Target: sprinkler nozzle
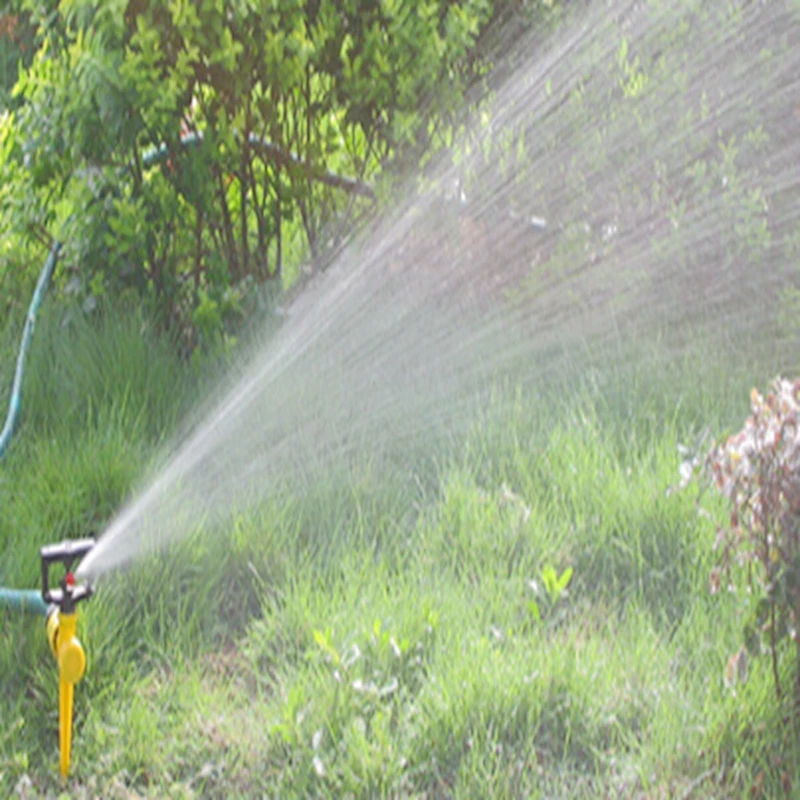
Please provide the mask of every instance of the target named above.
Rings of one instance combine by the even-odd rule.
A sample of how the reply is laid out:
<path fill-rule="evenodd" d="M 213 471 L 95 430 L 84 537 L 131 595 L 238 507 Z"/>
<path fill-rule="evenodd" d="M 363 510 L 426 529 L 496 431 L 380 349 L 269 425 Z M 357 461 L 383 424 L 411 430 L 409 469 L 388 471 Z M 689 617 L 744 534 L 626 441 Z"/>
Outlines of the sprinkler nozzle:
<path fill-rule="evenodd" d="M 74 686 L 85 675 L 86 659 L 83 647 L 77 636 L 77 604 L 91 596 L 92 588 L 88 585 L 77 584 L 72 569 L 74 563 L 84 557 L 94 545 L 94 538 L 80 539 L 42 547 L 40 553 L 42 568 L 42 597 L 49 606 L 46 623 L 46 635 L 59 668 L 59 718 L 60 772 L 65 778 L 69 771 L 71 752 Z M 50 589 L 50 567 L 55 564 L 63 565 L 65 573 L 56 589 Z"/>

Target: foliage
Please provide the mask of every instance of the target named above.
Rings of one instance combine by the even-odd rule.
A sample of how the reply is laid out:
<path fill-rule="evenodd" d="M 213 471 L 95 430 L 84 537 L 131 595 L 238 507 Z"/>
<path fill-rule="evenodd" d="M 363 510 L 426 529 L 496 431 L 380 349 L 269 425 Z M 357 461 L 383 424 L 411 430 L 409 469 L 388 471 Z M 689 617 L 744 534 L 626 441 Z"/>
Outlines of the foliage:
<path fill-rule="evenodd" d="M 796 654 L 800 654 L 800 479 L 800 382 L 778 378 L 765 398 L 754 388 L 751 394 L 751 414 L 740 431 L 714 447 L 708 457 L 705 468 L 715 487 L 726 499 L 730 507 L 729 522 L 720 528 L 716 544 L 721 556 L 721 566 L 712 571 L 712 591 L 718 591 L 724 575 L 731 586 L 733 567 L 744 567 L 755 607 L 746 629 L 746 650 L 736 657 L 736 666 L 743 677 L 746 670 L 746 653 L 757 655 L 766 646 L 771 655 L 776 693 L 781 695 L 777 653 L 784 642 L 794 642 Z M 798 657 L 796 692 L 800 702 L 800 661 Z"/>
<path fill-rule="evenodd" d="M 5 9 L 0 12 L 0 110 L 7 108 L 13 104 L 11 92 L 17 79 L 19 66 L 28 64 L 35 48 L 35 32 L 30 22 L 28 15 L 21 13 L 19 8 L 20 4 L 19 0 L 13 0 L 5 4 Z"/>
<path fill-rule="evenodd" d="M 477 67 L 467 58 L 492 9 L 488 0 L 432 0 L 416 5 L 296 0 L 201 2 L 62 0 L 55 6 L 42 0 L 23 0 L 41 35 L 38 50 L 13 91 L 21 104 L 0 127 L 3 192 L 0 198 L 6 237 L 61 236 L 66 244 L 63 284 L 87 297 L 131 291 L 155 297 L 167 326 L 186 333 L 189 345 L 253 301 L 255 286 L 269 280 L 290 280 L 302 260 L 319 260 L 344 237 L 356 218 L 372 207 L 365 181 L 376 177 L 385 163 L 413 158 L 436 142 Z"/>

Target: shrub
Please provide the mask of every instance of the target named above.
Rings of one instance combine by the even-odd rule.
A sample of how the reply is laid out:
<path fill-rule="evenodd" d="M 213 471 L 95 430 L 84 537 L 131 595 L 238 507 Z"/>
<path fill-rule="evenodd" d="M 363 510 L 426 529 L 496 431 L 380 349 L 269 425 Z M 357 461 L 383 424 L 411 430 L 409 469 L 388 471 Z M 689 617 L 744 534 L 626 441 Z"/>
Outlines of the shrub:
<path fill-rule="evenodd" d="M 239 312 L 235 297 L 252 296 L 256 284 L 287 278 L 284 273 L 336 246 L 371 199 L 365 181 L 376 176 L 385 164 L 431 148 L 463 96 L 464 87 L 480 67 L 468 57 L 491 13 L 490 0 L 428 0 L 424 4 L 345 2 L 299 0 L 189 3 L 146 0 L 110 3 L 97 0 L 20 0 L 41 32 L 38 50 L 13 91 L 21 104 L 2 121 L 0 167 L 5 236 L 59 236 L 65 240 L 62 276 L 87 296 L 131 290 L 157 298 L 165 325 L 186 333 L 190 347 L 224 323 L 223 307 Z"/>
<path fill-rule="evenodd" d="M 746 627 L 744 649 L 731 661 L 744 677 L 746 654 L 756 655 L 765 649 L 770 653 L 777 696 L 782 694 L 779 667 L 779 650 L 784 644 L 793 642 L 796 659 L 795 697 L 800 703 L 800 636 L 797 631 L 800 618 L 800 426 L 800 380 L 791 381 L 778 378 L 765 398 L 755 388 L 751 395 L 752 412 L 741 430 L 714 446 L 705 462 L 705 472 L 715 489 L 725 497 L 730 509 L 729 517 L 719 528 L 716 545 L 721 557 L 711 576 L 712 591 L 718 591 L 724 578 L 730 587 L 743 575 L 756 602 L 753 614 Z"/>

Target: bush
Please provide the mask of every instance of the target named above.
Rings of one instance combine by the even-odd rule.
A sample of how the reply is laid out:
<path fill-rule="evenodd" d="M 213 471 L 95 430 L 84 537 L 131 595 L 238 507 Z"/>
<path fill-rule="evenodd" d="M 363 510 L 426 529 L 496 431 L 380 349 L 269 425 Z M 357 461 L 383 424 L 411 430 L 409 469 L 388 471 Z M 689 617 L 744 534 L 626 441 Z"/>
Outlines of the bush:
<path fill-rule="evenodd" d="M 720 526 L 716 544 L 721 558 L 711 577 L 712 592 L 720 589 L 724 577 L 729 586 L 734 586 L 737 578 L 745 577 L 748 591 L 755 602 L 754 612 L 746 627 L 745 646 L 731 661 L 731 671 L 738 670 L 740 678 L 745 678 L 747 654 L 756 655 L 766 649 L 771 655 L 776 692 L 780 699 L 779 648 L 793 641 L 796 660 L 795 697 L 800 704 L 800 545 L 800 380 L 777 379 L 765 398 L 754 389 L 751 395 L 752 413 L 740 431 L 713 447 L 705 463 L 705 473 L 727 501 L 730 511 L 728 520 Z"/>
<path fill-rule="evenodd" d="M 372 191 L 364 184 L 392 160 L 399 162 L 434 145 L 480 66 L 468 57 L 491 13 L 490 0 L 431 0 L 421 5 L 318 1 L 169 3 L 164 0 L 138 0 L 113 4 L 89 0 L 21 0 L 41 32 L 39 48 L 13 91 L 22 104 L 2 121 L 0 163 L 5 236 L 60 235 L 66 242 L 61 280 L 87 297 L 130 290 L 157 298 L 165 326 L 184 332 L 191 348 L 213 327 L 213 336 L 261 282 L 291 280 L 301 261 L 323 259 L 327 250 L 336 247 L 356 219 L 371 208 Z"/>

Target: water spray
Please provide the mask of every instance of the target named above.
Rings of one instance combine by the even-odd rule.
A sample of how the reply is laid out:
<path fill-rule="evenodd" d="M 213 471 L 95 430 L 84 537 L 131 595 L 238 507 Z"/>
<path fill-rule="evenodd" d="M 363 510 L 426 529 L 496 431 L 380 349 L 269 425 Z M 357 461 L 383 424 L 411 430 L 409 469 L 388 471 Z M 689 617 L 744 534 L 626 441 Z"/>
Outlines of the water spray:
<path fill-rule="evenodd" d="M 63 777 L 68 775 L 71 757 L 74 686 L 83 678 L 86 666 L 86 658 L 83 646 L 77 636 L 78 604 L 91 596 L 93 591 L 91 585 L 77 583 L 72 570 L 74 564 L 85 556 L 95 544 L 94 538 L 79 539 L 41 547 L 42 596 L 48 607 L 46 619 L 46 635 L 59 669 L 59 719 L 60 771 Z M 58 564 L 64 565 L 64 574 L 57 589 L 50 589 L 50 567 Z"/>

